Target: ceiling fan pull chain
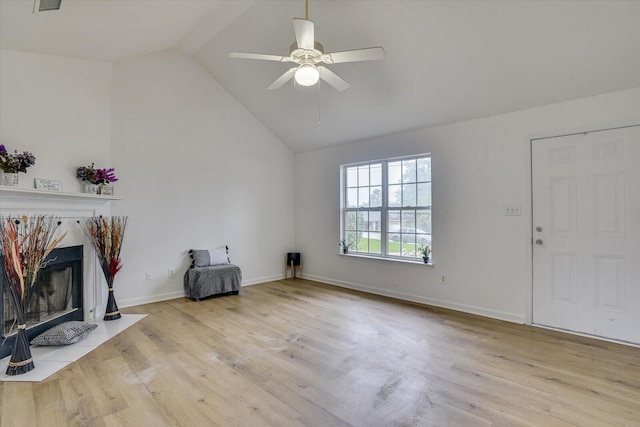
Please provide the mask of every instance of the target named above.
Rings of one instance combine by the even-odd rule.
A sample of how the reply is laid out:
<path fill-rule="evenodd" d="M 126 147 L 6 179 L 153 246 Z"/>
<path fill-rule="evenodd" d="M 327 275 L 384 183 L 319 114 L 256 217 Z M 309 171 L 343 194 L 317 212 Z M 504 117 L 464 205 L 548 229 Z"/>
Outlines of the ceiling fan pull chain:
<path fill-rule="evenodd" d="M 322 124 L 321 117 L 321 102 L 320 89 L 321 83 L 319 80 L 317 87 L 318 85 L 318 120 L 317 124 L 318 126 Z"/>

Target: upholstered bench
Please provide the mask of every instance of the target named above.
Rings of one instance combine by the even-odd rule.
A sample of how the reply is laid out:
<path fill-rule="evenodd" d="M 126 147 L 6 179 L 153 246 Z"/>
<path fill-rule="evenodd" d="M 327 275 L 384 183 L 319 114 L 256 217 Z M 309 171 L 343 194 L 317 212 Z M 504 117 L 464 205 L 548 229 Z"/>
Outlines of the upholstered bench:
<path fill-rule="evenodd" d="M 240 289 L 242 281 L 242 274 L 239 267 L 230 263 L 228 256 L 228 247 L 223 246 L 210 250 L 197 250 L 193 249 L 189 251 L 192 262 L 190 268 L 187 269 L 184 276 L 184 287 L 186 296 L 197 301 L 201 299 L 214 296 L 237 295 Z"/>
<path fill-rule="evenodd" d="M 240 289 L 242 280 L 242 273 L 238 266 L 230 264 L 201 267 L 192 267 L 187 270 L 184 276 L 184 287 L 186 296 L 197 301 L 201 299 L 213 296 L 237 295 Z"/>

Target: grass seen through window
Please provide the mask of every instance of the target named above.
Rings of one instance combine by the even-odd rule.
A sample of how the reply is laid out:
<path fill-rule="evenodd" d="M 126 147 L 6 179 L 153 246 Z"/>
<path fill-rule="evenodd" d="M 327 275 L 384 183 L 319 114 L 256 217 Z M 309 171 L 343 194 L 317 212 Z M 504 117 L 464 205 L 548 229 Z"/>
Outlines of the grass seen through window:
<path fill-rule="evenodd" d="M 417 252 L 420 246 L 409 243 L 391 242 L 388 243 L 388 250 L 390 254 L 412 257 L 421 257 Z M 359 238 L 357 246 L 355 243 L 352 249 L 354 252 L 381 253 L 381 241 L 378 239 Z"/>

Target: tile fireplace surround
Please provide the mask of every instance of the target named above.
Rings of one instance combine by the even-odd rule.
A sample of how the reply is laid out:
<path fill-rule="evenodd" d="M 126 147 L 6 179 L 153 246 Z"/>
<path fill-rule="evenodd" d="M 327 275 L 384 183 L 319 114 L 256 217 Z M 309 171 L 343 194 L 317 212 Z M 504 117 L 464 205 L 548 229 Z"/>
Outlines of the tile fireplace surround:
<path fill-rule="evenodd" d="M 22 375 L 9 376 L 5 373 L 10 356 L 0 360 L 0 381 L 23 382 L 40 382 L 96 348 L 100 345 L 144 318 L 147 314 L 123 314 L 121 318 L 114 321 L 104 321 L 100 319 L 90 319 L 89 323 L 95 323 L 99 326 L 90 335 L 79 342 L 68 346 L 32 346 L 31 350 L 36 368 Z"/>
<path fill-rule="evenodd" d="M 61 227 L 62 232 L 66 231 L 67 235 L 58 247 L 65 247 L 79 245 L 84 245 L 83 284 L 83 300 L 85 320 L 101 317 L 105 309 L 107 298 L 107 289 L 103 275 L 99 267 L 95 252 L 85 236 L 77 221 L 89 217 L 103 215 L 107 216 L 111 214 L 111 202 L 119 199 L 112 196 L 77 193 L 66 193 L 5 186 L 0 186 L 0 216 L 29 216 L 39 214 L 54 215 L 60 218 L 62 222 Z"/>

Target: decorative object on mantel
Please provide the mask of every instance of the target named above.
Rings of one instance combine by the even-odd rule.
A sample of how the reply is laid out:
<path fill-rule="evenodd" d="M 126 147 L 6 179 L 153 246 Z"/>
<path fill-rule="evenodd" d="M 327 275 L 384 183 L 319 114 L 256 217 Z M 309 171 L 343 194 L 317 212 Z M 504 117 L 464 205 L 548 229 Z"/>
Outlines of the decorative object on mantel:
<path fill-rule="evenodd" d="M 16 149 L 13 154 L 9 153 L 8 152 L 4 145 L 0 144 L 0 169 L 3 173 L 2 180 L 3 185 L 12 186 L 18 185 L 19 181 L 18 173 L 21 172 L 26 173 L 28 168 L 34 165 L 36 158 L 32 153 L 25 151 L 22 153 L 18 153 Z"/>
<path fill-rule="evenodd" d="M 78 167 L 76 171 L 76 177 L 80 179 L 84 182 L 86 182 L 85 187 L 85 192 L 92 194 L 102 193 L 101 188 L 119 180 L 115 175 L 114 168 L 100 168 L 96 169 L 93 162 L 90 166 L 86 166 Z M 104 194 L 111 195 L 114 193 L 111 187 L 110 191 L 105 192 Z"/>
<path fill-rule="evenodd" d="M 47 179 L 35 178 L 34 180 L 35 188 L 49 191 L 62 192 L 63 190 L 62 182 L 57 180 L 51 180 Z"/>
<path fill-rule="evenodd" d="M 121 248 L 128 219 L 126 216 L 120 216 L 106 217 L 100 216 L 85 219 L 85 231 L 95 250 L 108 286 L 108 297 L 106 309 L 103 320 L 115 320 L 121 317 L 114 297 L 113 286 L 115 275 L 121 270 L 122 266 L 120 255 Z"/>
<path fill-rule="evenodd" d="M 104 184 L 106 185 L 101 185 L 99 189 L 99 194 L 105 195 L 108 196 L 112 196 L 113 194 L 113 187 L 112 185 Z"/>
<path fill-rule="evenodd" d="M 430 256 L 431 252 L 431 249 L 429 245 L 421 245 L 418 250 L 421 254 L 423 258 L 424 263 L 428 263 L 429 261 Z"/>
<path fill-rule="evenodd" d="M 0 256 L 2 260 L 2 278 L 8 285 L 9 293 L 16 309 L 17 323 L 18 330 L 10 361 L 6 370 L 7 375 L 16 375 L 25 373 L 35 369 L 26 332 L 26 312 L 32 295 L 35 289 L 34 285 L 43 262 L 47 256 L 62 240 L 66 236 L 66 232 L 61 235 L 58 231 L 61 222 L 58 217 L 42 215 L 30 216 L 22 216 L 21 218 L 7 217 L 0 218 Z"/>

